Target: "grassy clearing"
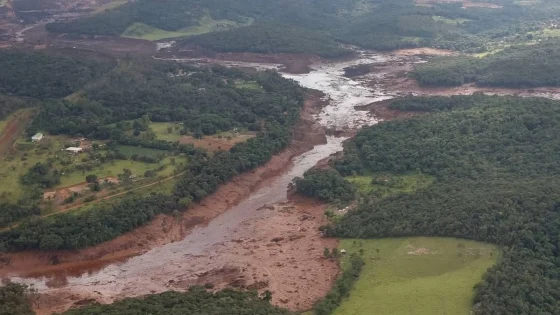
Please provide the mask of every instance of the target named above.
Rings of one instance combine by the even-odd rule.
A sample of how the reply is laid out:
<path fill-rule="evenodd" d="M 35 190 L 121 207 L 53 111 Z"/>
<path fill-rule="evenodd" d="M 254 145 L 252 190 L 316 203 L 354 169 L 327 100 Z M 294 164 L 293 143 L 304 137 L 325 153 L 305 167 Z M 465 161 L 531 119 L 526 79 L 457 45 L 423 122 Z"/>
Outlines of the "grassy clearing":
<path fill-rule="evenodd" d="M 560 29 L 553 29 L 547 28 L 543 30 L 543 35 L 547 37 L 559 37 L 560 35 Z"/>
<path fill-rule="evenodd" d="M 432 16 L 433 20 L 438 22 L 442 22 L 448 24 L 456 25 L 460 25 L 467 22 L 471 21 L 472 20 L 459 18 L 455 19 L 450 19 L 445 17 L 439 16 Z"/>
<path fill-rule="evenodd" d="M 347 180 L 355 185 L 361 193 L 370 195 L 373 194 L 383 198 L 392 195 L 403 193 L 411 193 L 417 190 L 427 187 L 432 184 L 435 179 L 431 176 L 423 174 L 393 175 L 389 174 L 377 174 L 370 176 L 352 176 L 346 177 Z"/>
<path fill-rule="evenodd" d="M 116 0 L 118 1 L 114 1 L 107 3 L 103 4 L 97 8 L 96 9 L 96 10 L 92 12 L 92 14 L 96 14 L 101 13 L 105 11 L 113 9 L 125 4 L 129 1 L 127 0 Z"/>
<path fill-rule="evenodd" d="M 135 155 L 143 156 L 156 157 L 165 155 L 170 153 L 166 151 L 148 148 L 144 148 L 140 147 L 124 145 L 116 145 L 116 150 L 125 155 L 128 157 Z"/>
<path fill-rule="evenodd" d="M 156 139 L 160 140 L 171 141 L 178 141 L 184 136 L 179 133 L 183 128 L 182 124 L 172 122 L 170 123 L 155 123 L 151 122 L 149 127 L 156 135 Z"/>
<path fill-rule="evenodd" d="M 135 23 L 130 26 L 123 32 L 122 37 L 150 40 L 154 41 L 168 38 L 185 37 L 213 32 L 226 30 L 238 27 L 251 25 L 253 21 L 251 20 L 246 23 L 242 24 L 227 20 L 214 20 L 208 14 L 199 20 L 199 25 L 187 27 L 176 31 L 169 31 L 163 30 L 141 23 Z"/>
<path fill-rule="evenodd" d="M 168 157 L 157 163 L 146 163 L 130 160 L 116 160 L 84 172 L 72 172 L 61 177 L 61 182 L 56 188 L 60 188 L 74 185 L 85 182 L 85 177 L 89 174 L 95 174 L 99 177 L 109 177 L 111 176 L 116 177 L 124 171 L 122 170 L 126 168 L 131 170 L 132 174 L 138 177 L 142 177 L 147 170 L 155 170 L 163 166 L 164 167 L 161 171 L 157 172 L 158 176 L 171 176 L 176 168 L 180 166 L 185 165 L 187 161 L 187 157 L 176 156 L 178 157 Z M 172 162 L 173 159 L 176 162 Z"/>
<path fill-rule="evenodd" d="M 499 259 L 500 251 L 496 246 L 483 243 L 458 239 L 417 237 L 419 238 L 400 238 L 373 240 L 342 240 L 340 245 L 350 253 L 359 253 L 360 248 L 364 250 L 365 267 L 350 296 L 335 311 L 334 315 L 368 315 L 374 313 L 378 315 L 442 315 L 446 314 L 461 315 L 471 315 L 473 293 L 473 286 L 480 281 L 483 274 Z"/>
<path fill-rule="evenodd" d="M 248 89 L 259 90 L 263 90 L 263 89 L 257 82 L 253 81 L 251 82 L 243 82 L 235 83 L 235 87 L 241 89 Z"/>

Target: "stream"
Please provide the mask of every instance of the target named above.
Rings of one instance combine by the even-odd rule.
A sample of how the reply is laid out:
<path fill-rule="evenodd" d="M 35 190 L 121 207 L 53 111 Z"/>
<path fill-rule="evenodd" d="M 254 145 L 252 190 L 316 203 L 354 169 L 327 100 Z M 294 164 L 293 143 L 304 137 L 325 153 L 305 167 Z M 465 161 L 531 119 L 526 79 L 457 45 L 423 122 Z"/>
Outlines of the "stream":
<path fill-rule="evenodd" d="M 95 296 L 97 300 L 109 302 L 116 298 L 135 296 L 169 290 L 169 282 L 194 280 L 198 274 L 222 267 L 229 262 L 219 258 L 215 251 L 225 242 L 230 241 L 239 230 L 243 230 L 245 221 L 272 215 L 270 211 L 258 211 L 264 206 L 287 200 L 287 187 L 294 177 L 300 176 L 319 161 L 342 149 L 342 142 L 347 138 L 328 136 L 326 144 L 316 146 L 311 150 L 295 158 L 290 168 L 275 178 L 271 184 L 254 192 L 248 198 L 212 220 L 208 225 L 197 227 L 182 240 L 155 248 L 141 255 L 131 258 L 124 262 L 110 264 L 95 272 L 85 272 L 79 276 L 64 276 L 64 280 L 44 277 L 32 278 L 11 277 L 12 281 L 33 285 L 40 293 L 68 292 L 75 294 Z M 390 98 L 383 90 L 366 88 L 358 78 L 349 79 L 343 76 L 345 67 L 365 63 L 379 63 L 387 61 L 389 57 L 384 55 L 361 52 L 358 58 L 351 61 L 316 64 L 309 74 L 283 74 L 283 76 L 299 82 L 302 86 L 323 91 L 330 102 L 316 118 L 322 126 L 331 130 L 347 130 L 378 123 L 367 111 L 357 111 L 353 107 Z M 189 264 L 189 257 L 205 257 L 205 264 Z"/>

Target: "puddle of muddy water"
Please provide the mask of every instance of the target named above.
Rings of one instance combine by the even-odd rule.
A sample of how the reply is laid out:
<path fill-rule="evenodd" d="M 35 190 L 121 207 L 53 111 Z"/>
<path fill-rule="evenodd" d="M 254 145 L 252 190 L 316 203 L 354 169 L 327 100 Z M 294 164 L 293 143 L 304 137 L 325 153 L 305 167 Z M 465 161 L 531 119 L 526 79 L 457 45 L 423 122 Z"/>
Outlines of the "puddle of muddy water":
<path fill-rule="evenodd" d="M 329 136 L 325 145 L 317 145 L 311 150 L 295 158 L 291 168 L 276 178 L 267 186 L 254 192 L 250 197 L 212 220 L 208 225 L 197 227 L 182 240 L 155 248 L 141 255 L 131 258 L 124 262 L 110 264 L 94 272 L 85 270 L 78 276 L 76 269 L 47 276 L 43 275 L 33 278 L 11 277 L 12 281 L 31 284 L 41 293 L 56 294 L 64 296 L 76 295 L 92 297 L 102 302 L 109 302 L 115 299 L 164 291 L 170 288 L 170 283 L 180 281 L 188 283 L 202 273 L 221 268 L 228 264 L 227 255 L 220 255 L 220 249 L 227 242 L 245 232 L 244 225 L 248 221 L 275 215 L 275 211 L 257 210 L 263 206 L 287 200 L 287 187 L 294 177 L 300 176 L 319 161 L 341 150 L 345 138 Z M 377 120 L 365 111 L 357 111 L 354 107 L 385 99 L 392 98 L 380 90 L 368 87 L 358 78 L 347 78 L 343 76 L 345 67 L 365 63 L 374 63 L 387 61 L 387 57 L 370 53 L 352 61 L 327 63 L 315 66 L 309 74 L 282 74 L 287 78 L 293 79 L 305 87 L 321 90 L 330 101 L 317 118 L 324 128 L 339 130 L 355 129 L 362 126 L 375 124 Z M 256 66 L 237 62 L 234 66 Z M 193 257 L 197 258 L 198 264 L 189 264 Z M 259 68 L 272 66 L 260 64 Z M 201 258 L 205 263 L 200 263 Z"/>

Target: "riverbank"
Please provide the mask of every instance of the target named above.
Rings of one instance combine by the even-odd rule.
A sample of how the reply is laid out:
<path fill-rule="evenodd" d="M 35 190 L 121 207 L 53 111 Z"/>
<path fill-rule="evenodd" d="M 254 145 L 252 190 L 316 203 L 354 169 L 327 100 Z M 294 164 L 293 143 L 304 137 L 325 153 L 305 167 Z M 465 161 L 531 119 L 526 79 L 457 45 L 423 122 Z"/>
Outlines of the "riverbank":
<path fill-rule="evenodd" d="M 3 263 L 0 267 L 0 278 L 8 275 L 31 276 L 55 275 L 62 271 L 70 276 L 93 271 L 106 264 L 119 261 L 145 252 L 151 248 L 159 246 L 182 239 L 194 226 L 207 223 L 214 217 L 225 211 L 240 202 L 254 191 L 285 170 L 290 165 L 292 158 L 312 149 L 315 145 L 325 143 L 326 137 L 320 126 L 316 125 L 313 119 L 313 115 L 320 111 L 325 104 L 321 97 L 321 92 L 311 91 L 307 93 L 305 105 L 301 112 L 300 120 L 294 129 L 294 136 L 291 144 L 283 151 L 275 156 L 266 164 L 250 172 L 237 176 L 230 182 L 221 186 L 219 190 L 198 204 L 182 214 L 180 218 L 164 215 L 159 216 L 149 224 L 108 242 L 84 250 L 45 252 L 39 251 L 1 254 L 0 259 Z"/>

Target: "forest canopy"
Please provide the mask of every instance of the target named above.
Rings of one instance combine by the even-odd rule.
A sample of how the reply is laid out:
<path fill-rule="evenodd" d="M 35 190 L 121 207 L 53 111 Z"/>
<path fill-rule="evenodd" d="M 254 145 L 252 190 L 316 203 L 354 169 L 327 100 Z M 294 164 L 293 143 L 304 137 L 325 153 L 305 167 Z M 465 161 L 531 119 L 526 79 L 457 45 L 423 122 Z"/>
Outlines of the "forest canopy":
<path fill-rule="evenodd" d="M 276 23 L 257 23 L 247 27 L 239 28 L 227 31 L 204 34 L 187 38 L 184 42 L 198 45 L 216 52 L 243 52 L 266 53 L 297 53 L 312 54 L 324 57 L 337 57 L 348 55 L 351 51 L 341 48 L 337 42 L 324 33 L 309 30 Z"/>
<path fill-rule="evenodd" d="M 368 198 L 337 224 L 327 229 L 327 234 L 341 237 L 366 238 L 416 236 L 440 236 L 464 238 L 504 245 L 504 256 L 497 265 L 490 270 L 476 289 L 474 313 L 479 314 L 556 314 L 560 312 L 559 292 L 560 282 L 560 266 L 558 262 L 560 226 L 560 161 L 557 154 L 560 149 L 560 106 L 559 102 L 545 99 L 475 95 L 469 96 L 418 98 L 413 97 L 393 103 L 393 107 L 435 113 L 403 121 L 387 122 L 362 130 L 353 141 L 346 144 L 344 157 L 333 165 L 344 175 L 380 173 L 404 174 L 418 172 L 435 176 L 435 182 L 427 187 L 411 193 L 393 195 L 385 198 Z"/>
<path fill-rule="evenodd" d="M 203 26 L 208 19 L 227 21 L 240 25 L 274 22 L 278 30 L 285 29 L 287 33 L 263 43 L 263 32 L 253 28 L 243 29 L 254 34 L 250 37 L 235 31 L 227 31 L 233 36 L 240 39 L 241 43 L 233 42 L 224 35 L 204 36 L 196 40 L 217 50 L 238 51 L 263 51 L 310 52 L 322 47 L 331 52 L 330 42 L 335 40 L 341 43 L 357 45 L 366 48 L 380 50 L 426 46 L 472 52 L 485 51 L 487 44 L 497 39 L 518 40 L 529 32 L 544 28 L 542 22 L 556 19 L 560 10 L 552 1 L 542 1 L 537 5 L 522 5 L 512 0 L 495 1 L 500 5 L 494 8 L 473 7 L 463 8 L 461 3 L 434 3 L 430 6 L 417 6 L 413 0 L 365 0 L 323 1 L 305 0 L 301 1 L 251 0 L 167 0 L 164 5 L 155 0 L 140 0 L 126 4 L 114 9 L 77 20 L 56 22 L 47 25 L 48 31 L 61 33 L 98 34 L 120 36 L 134 23 L 142 23 L 153 28 L 168 31 L 177 31 L 192 26 Z M 312 38 L 312 45 L 304 45 L 303 38 Z M 298 45 L 291 44 L 284 47 L 288 36 Z M 296 32 L 280 25 L 289 25 L 300 30 Z M 218 40 L 227 39 L 227 44 L 219 44 Z M 330 52 L 324 55 L 329 57 L 334 54 Z M 321 37 L 313 32 L 322 32 Z"/>
<path fill-rule="evenodd" d="M 560 86 L 560 41 L 555 40 L 533 45 L 521 45 L 507 48 L 500 52 L 481 58 L 464 56 L 435 58 L 427 63 L 417 65 L 412 75 L 420 84 L 428 86 L 457 86 L 468 83 L 474 83 L 480 86 L 486 86 L 520 88 L 526 88 L 548 86 Z"/>

